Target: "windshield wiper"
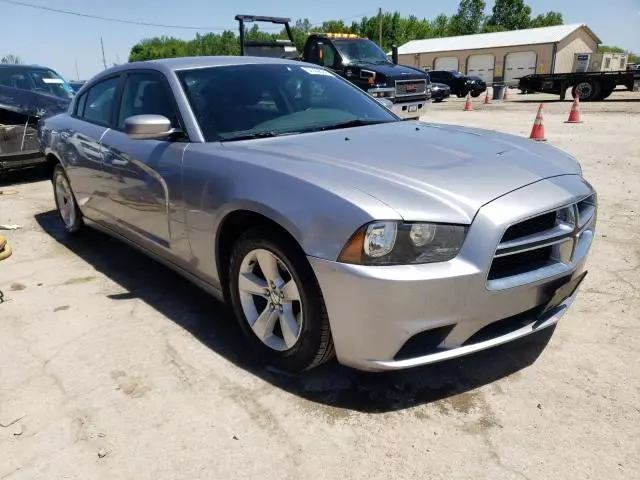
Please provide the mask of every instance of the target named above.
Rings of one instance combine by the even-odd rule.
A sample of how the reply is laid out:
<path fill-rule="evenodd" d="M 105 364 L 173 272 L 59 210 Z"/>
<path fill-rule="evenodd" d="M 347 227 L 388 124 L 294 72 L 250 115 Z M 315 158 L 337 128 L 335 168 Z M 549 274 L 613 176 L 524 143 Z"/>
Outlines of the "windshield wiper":
<path fill-rule="evenodd" d="M 319 127 L 312 130 L 317 131 L 324 131 L 355 127 L 361 126 L 372 125 L 383 123 L 389 123 L 388 121 L 382 120 L 357 119 L 326 126 Z"/>
<path fill-rule="evenodd" d="M 268 138 L 280 136 L 291 135 L 299 132 L 285 132 L 285 133 L 270 131 L 264 131 L 262 132 L 258 132 L 227 138 L 220 139 L 219 141 L 222 142 L 236 141 L 252 139 Z"/>

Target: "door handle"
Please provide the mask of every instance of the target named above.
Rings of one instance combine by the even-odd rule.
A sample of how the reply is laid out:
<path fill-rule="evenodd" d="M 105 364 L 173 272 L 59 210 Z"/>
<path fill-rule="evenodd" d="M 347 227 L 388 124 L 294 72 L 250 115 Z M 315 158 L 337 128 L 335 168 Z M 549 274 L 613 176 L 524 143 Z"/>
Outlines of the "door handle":
<path fill-rule="evenodd" d="M 110 163 L 115 166 L 124 166 L 128 164 L 129 162 L 125 160 L 117 158 L 112 158 Z"/>

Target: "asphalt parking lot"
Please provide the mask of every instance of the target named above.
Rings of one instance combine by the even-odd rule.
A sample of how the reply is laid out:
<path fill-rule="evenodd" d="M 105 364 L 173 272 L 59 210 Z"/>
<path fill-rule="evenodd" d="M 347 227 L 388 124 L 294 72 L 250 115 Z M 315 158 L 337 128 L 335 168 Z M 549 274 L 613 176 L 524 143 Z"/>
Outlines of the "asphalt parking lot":
<path fill-rule="evenodd" d="M 432 105 L 424 121 L 465 124 L 529 136 L 539 102 L 545 101 L 545 129 L 548 142 L 578 157 L 599 195 L 598 235 L 589 260 L 589 274 L 575 304 L 553 332 L 542 332 L 521 341 L 458 360 L 394 374 L 363 374 L 331 363 L 302 377 L 289 377 L 255 364 L 222 306 L 177 275 L 134 250 L 96 231 L 77 239 L 66 237 L 55 214 L 51 184 L 35 172 L 16 175 L 0 186 L 0 224 L 19 224 L 21 229 L 1 232 L 13 247 L 13 256 L 0 263 L 0 288 L 5 294 L 0 309 L 0 479 L 173 479 L 177 478 L 380 479 L 625 479 L 636 478 L 640 469 L 640 184 L 640 93 L 616 92 L 607 101 L 581 104 L 582 124 L 565 124 L 571 103 L 543 95 L 518 95 L 513 90 L 510 102 L 482 105 L 483 97 L 474 100 L 475 112 L 462 112 L 463 98 Z"/>

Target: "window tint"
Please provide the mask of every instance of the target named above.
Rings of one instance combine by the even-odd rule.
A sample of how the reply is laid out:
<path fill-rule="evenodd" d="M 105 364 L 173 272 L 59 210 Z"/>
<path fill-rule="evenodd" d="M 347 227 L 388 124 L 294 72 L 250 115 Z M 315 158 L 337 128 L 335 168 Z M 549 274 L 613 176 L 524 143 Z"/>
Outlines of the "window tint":
<path fill-rule="evenodd" d="M 174 105 L 172 92 L 164 83 L 160 74 L 152 73 L 136 73 L 127 76 L 123 90 L 122 101 L 119 113 L 118 126 L 123 129 L 126 118 L 136 115 L 149 114 L 162 115 L 169 119 L 172 123 L 172 127 L 177 127 L 177 117 Z"/>
<path fill-rule="evenodd" d="M 82 117 L 83 116 L 87 98 L 87 93 L 83 93 L 76 103 L 76 109 L 75 114 L 80 117 Z"/>
<path fill-rule="evenodd" d="M 82 117 L 87 120 L 105 125 L 110 125 L 113 102 L 117 86 L 119 81 L 119 77 L 115 77 L 104 81 L 93 86 L 87 93 L 86 105 Z"/>
<path fill-rule="evenodd" d="M 321 68 L 309 65 L 277 64 L 229 66 L 180 71 L 178 75 L 206 140 L 211 141 L 226 140 L 249 135 L 264 133 L 271 135 L 290 133 L 300 133 L 329 127 L 346 122 L 355 122 L 364 124 L 397 121 L 397 119 L 376 101 L 356 87 Z"/>
<path fill-rule="evenodd" d="M 334 44 L 345 63 L 349 63 L 357 61 L 379 63 L 385 63 L 390 62 L 382 49 L 376 44 L 370 40 L 366 39 L 338 39 L 333 41 Z"/>
<path fill-rule="evenodd" d="M 307 45 L 307 60 L 308 62 L 317 64 L 319 63 L 318 50 L 318 44 L 316 39 L 311 39 Z"/>
<path fill-rule="evenodd" d="M 335 54 L 333 49 L 331 45 L 325 43 L 322 46 L 324 62 L 324 66 L 330 67 L 334 67 L 335 65 Z"/>

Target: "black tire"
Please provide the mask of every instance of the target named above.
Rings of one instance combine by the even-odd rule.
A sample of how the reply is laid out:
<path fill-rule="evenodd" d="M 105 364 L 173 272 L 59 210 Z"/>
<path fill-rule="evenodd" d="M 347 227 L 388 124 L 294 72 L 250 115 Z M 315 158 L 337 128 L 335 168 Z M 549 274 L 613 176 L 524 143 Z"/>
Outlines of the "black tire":
<path fill-rule="evenodd" d="M 71 188 L 69 179 L 61 164 L 57 164 L 54 168 L 52 176 L 52 182 L 54 190 L 54 197 L 58 215 L 63 224 L 66 231 L 70 234 L 76 234 L 82 231 L 84 224 L 83 217 Z M 64 181 L 68 187 L 70 197 L 69 201 L 73 204 L 69 207 L 72 208 L 74 213 L 70 221 L 65 219 L 62 213 L 62 206 L 60 203 L 61 200 L 57 192 L 58 186 L 58 181 Z"/>
<path fill-rule="evenodd" d="M 480 96 L 481 92 L 480 92 L 475 91 L 471 93 L 471 96 L 475 98 L 476 98 Z"/>
<path fill-rule="evenodd" d="M 615 88 L 607 87 L 605 88 L 603 87 L 598 98 L 598 100 L 604 100 L 610 96 L 613 93 L 614 89 Z"/>
<path fill-rule="evenodd" d="M 593 101 L 598 99 L 600 95 L 601 87 L 600 83 L 592 80 L 579 82 L 573 86 L 571 92 L 573 98 L 575 98 L 577 92 L 580 91 L 580 101 Z"/>
<path fill-rule="evenodd" d="M 328 317 L 322 294 L 312 269 L 303 253 L 297 245 L 283 234 L 266 229 L 255 229 L 245 232 L 235 243 L 229 264 L 229 294 L 234 315 L 244 335 L 254 350 L 265 362 L 283 370 L 297 373 L 313 368 L 332 359 L 335 354 Z M 303 321 L 300 330 L 300 334 L 295 344 L 287 350 L 279 351 L 268 346 L 255 335 L 243 311 L 239 287 L 239 275 L 243 260 L 255 249 L 267 250 L 276 256 L 286 267 L 297 285 L 300 296 Z"/>
<path fill-rule="evenodd" d="M 437 103 L 439 103 L 443 101 L 445 99 L 441 98 L 439 99 L 438 99 L 433 100 Z"/>

